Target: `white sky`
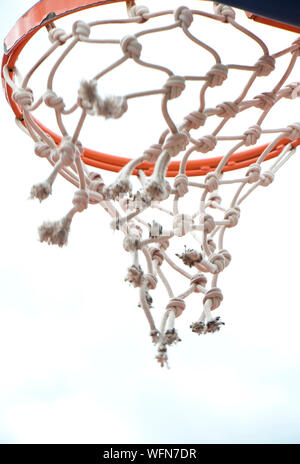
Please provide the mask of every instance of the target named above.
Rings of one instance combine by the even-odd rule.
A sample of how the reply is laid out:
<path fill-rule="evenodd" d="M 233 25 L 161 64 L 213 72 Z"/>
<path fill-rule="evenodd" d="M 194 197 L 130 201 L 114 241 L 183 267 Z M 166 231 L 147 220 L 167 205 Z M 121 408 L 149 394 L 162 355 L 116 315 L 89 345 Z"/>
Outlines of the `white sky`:
<path fill-rule="evenodd" d="M 16 128 L 13 115 L 2 96 L 0 109 L 2 123 L 0 269 L 0 442 L 8 443 L 299 443 L 300 410 L 299 395 L 300 382 L 299 299 L 299 261 L 298 154 L 281 170 L 271 186 L 256 192 L 243 207 L 240 224 L 226 235 L 226 246 L 233 256 L 232 263 L 219 281 L 225 297 L 219 312 L 226 325 L 217 335 L 199 337 L 190 332 L 189 325 L 197 317 L 199 307 L 187 308 L 177 327 L 183 342 L 170 349 L 171 370 L 161 369 L 154 360 L 155 350 L 150 341 L 144 316 L 137 306 L 138 294 L 123 281 L 129 259 L 122 247 L 121 235 L 112 233 L 106 213 L 98 206 L 92 207 L 74 220 L 68 247 L 64 249 L 49 247 L 37 241 L 37 228 L 44 220 L 60 218 L 68 210 L 74 188 L 58 178 L 52 197 L 42 204 L 27 200 L 32 185 L 49 176 L 49 165 L 34 157 L 31 140 Z M 13 0 L 2 5 L 1 30 L 3 38 L 18 16 L 31 6 L 30 1 Z M 109 152 L 109 140 L 118 154 L 126 154 L 131 147 L 129 138 L 113 137 L 114 128 L 108 127 L 101 148 Z M 289 35 L 267 28 L 271 52 L 277 51 Z M 299 120 L 298 103 L 293 102 L 292 109 L 279 115 L 284 121 L 283 125 Z M 153 293 L 156 313 L 163 310 L 166 301 Z M 100 8 L 91 10 L 89 18 L 102 15 Z M 155 117 L 150 130 L 157 136 Z M 180 6 L 181 2 L 165 0 L 166 4 Z M 141 134 L 139 144 L 144 144 L 148 134 Z M 158 2 L 144 2 L 157 10 Z M 99 143 L 97 133 L 89 138 Z M 148 108 L 143 102 L 141 117 Z M 123 13 L 124 5 L 118 5 L 118 11 Z M 234 43 L 234 51 L 243 45 Z M 247 52 L 241 50 L 247 62 Z M 196 1 L 186 0 L 187 5 Z"/>

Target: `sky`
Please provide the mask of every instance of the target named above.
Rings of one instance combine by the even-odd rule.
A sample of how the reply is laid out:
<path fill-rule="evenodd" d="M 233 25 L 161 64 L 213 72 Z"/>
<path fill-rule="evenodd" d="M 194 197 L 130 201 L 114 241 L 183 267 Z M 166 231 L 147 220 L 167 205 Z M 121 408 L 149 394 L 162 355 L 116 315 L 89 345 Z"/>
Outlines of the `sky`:
<path fill-rule="evenodd" d="M 296 154 L 279 173 L 271 186 L 256 192 L 243 208 L 239 225 L 227 234 L 226 246 L 234 258 L 221 279 L 225 299 L 218 313 L 226 324 L 219 333 L 200 337 L 190 331 L 189 326 L 198 313 L 200 304 L 196 298 L 177 324 L 182 341 L 170 350 L 170 369 L 161 369 L 154 359 L 155 350 L 150 341 L 144 316 L 137 306 L 138 294 L 124 280 L 128 258 L 122 247 L 121 235 L 111 230 L 109 216 L 98 206 L 91 207 L 73 222 L 68 246 L 59 250 L 38 242 L 37 228 L 45 220 L 54 220 L 66 214 L 72 197 L 73 187 L 59 177 L 52 196 L 43 203 L 28 200 L 31 186 L 47 177 L 50 171 L 46 162 L 34 156 L 32 140 L 15 126 L 13 115 L 2 94 L 0 102 L 2 129 L 2 152 L 0 178 L 1 211 L 0 248 L 0 443 L 53 443 L 142 444 L 270 443 L 300 443 L 300 406 L 299 273 L 299 161 Z M 135 130 L 140 136 L 133 148 L 131 137 L 112 137 L 121 126 L 118 120 L 116 128 L 108 127 L 101 148 L 123 154 L 130 149 L 138 152 L 152 134 L 141 125 Z M 0 25 L 3 38 L 18 17 L 32 5 L 30 1 L 13 0 L 4 4 Z M 267 28 L 272 51 L 277 51 L 289 35 Z M 292 102 L 289 110 L 276 116 L 290 123 L 298 119 L 297 102 Z M 154 300 L 156 314 L 164 309 L 165 298 L 159 294 Z M 28 52 L 28 62 L 40 49 L 39 37 Z M 99 135 L 92 120 L 90 142 L 99 143 Z M 142 117 L 149 117 L 154 109 L 143 106 L 137 107 Z M 71 92 L 74 79 L 62 81 L 66 93 Z M 225 46 L 226 53 L 243 46 L 242 43 L 231 48 Z M 130 80 L 128 76 L 120 84 L 119 92 Z M 154 132 L 157 123 L 155 117 L 149 128 Z M 165 0 L 169 4 L 180 6 L 180 2 Z M 100 8 L 89 13 L 94 19 Z M 129 119 L 123 135 L 133 122 Z M 258 33 L 264 31 L 263 26 L 257 25 Z M 69 28 L 74 18 L 66 23 Z M 26 68 L 26 58 L 21 63 Z"/>

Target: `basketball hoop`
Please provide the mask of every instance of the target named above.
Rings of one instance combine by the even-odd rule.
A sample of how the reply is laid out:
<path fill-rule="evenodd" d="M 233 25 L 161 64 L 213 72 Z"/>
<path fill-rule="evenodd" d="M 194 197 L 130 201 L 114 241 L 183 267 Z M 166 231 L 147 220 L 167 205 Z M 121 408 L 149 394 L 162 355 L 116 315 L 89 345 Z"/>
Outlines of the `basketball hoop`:
<path fill-rule="evenodd" d="M 61 175 L 76 187 L 72 204 L 64 217 L 56 222 L 45 222 L 39 229 L 40 241 L 61 247 L 66 245 L 73 217 L 95 204 L 100 204 L 112 218 L 112 228 L 124 233 L 124 249 L 132 257 L 125 280 L 139 290 L 140 305 L 148 320 L 152 342 L 158 346 L 157 359 L 161 366 L 167 365 L 167 348 L 181 341 L 174 324 L 186 308 L 186 301 L 192 293 L 203 295 L 203 308 L 196 321 L 190 323 L 191 331 L 199 335 L 218 332 L 224 323 L 212 312 L 221 306 L 223 295 L 218 283 L 220 275 L 231 263 L 231 256 L 224 243 L 225 234 L 238 224 L 243 203 L 253 192 L 271 184 L 278 170 L 292 157 L 300 143 L 300 122 L 284 121 L 284 127 L 267 128 L 266 121 L 283 100 L 290 101 L 300 97 L 300 83 L 290 80 L 300 54 L 300 38 L 293 34 L 300 31 L 300 24 L 281 22 L 279 17 L 259 16 L 259 4 L 254 1 L 226 2 L 235 6 L 253 5 L 253 12 L 247 15 L 257 21 L 290 30 L 291 40 L 283 49 L 271 54 L 265 41 L 239 23 L 234 9 L 230 5 L 210 2 L 211 11 L 201 11 L 201 1 L 198 8 L 183 6 L 170 10 L 152 12 L 146 7 L 126 0 L 113 1 L 49 0 L 38 3 L 19 21 L 6 38 L 2 70 L 2 79 L 6 97 L 16 117 L 17 124 L 34 141 L 34 152 L 38 157 L 47 159 L 52 166 L 52 171 L 46 180 L 32 187 L 30 196 L 42 202 L 50 196 L 57 176 Z M 136 159 L 120 157 L 83 147 L 79 139 L 84 126 L 92 117 L 112 124 L 130 111 L 131 100 L 161 95 L 161 114 L 165 129 Z M 176 30 L 215 61 L 212 66 L 193 76 L 183 75 L 160 64 L 143 60 L 143 37 Z M 78 82 L 78 92 L 71 107 L 67 108 L 63 96 L 56 92 L 54 79 L 64 60 L 81 43 L 119 46 L 119 58 L 97 74 Z M 220 24 L 225 28 L 233 28 L 257 47 L 258 53 L 256 61 L 245 64 L 225 64 L 216 49 L 191 32 L 191 25 L 200 18 Z M 163 75 L 161 87 L 121 95 L 102 95 L 99 89 L 101 78 L 118 69 L 121 74 L 123 64 L 129 61 Z M 109 20 L 98 20 L 88 23 L 78 19 L 70 32 L 55 26 L 55 20 L 91 7 L 124 2 L 124 17 Z M 47 28 L 50 45 L 35 65 L 22 77 L 16 63 L 25 45 L 41 28 Z M 210 96 L 231 79 L 232 73 L 249 73 L 247 82 L 233 101 L 224 99 L 210 107 L 208 103 Z M 170 112 L 170 102 L 177 102 L 191 83 L 199 85 L 195 94 L 195 108 L 183 115 L 181 122 L 176 123 Z M 32 76 L 61 49 L 60 57 L 50 67 L 44 93 L 38 96 L 30 86 Z M 158 328 L 152 314 L 152 295 L 159 280 L 169 296 Z M 94 31 L 101 32 L 101 26 L 108 25 L 136 25 L 136 31 L 119 39 L 94 37 Z M 33 113 L 44 105 L 53 111 L 60 134 L 55 133 L 36 118 Z M 278 59 L 289 56 L 289 62 L 274 86 L 267 88 L 264 80 L 278 68 Z M 182 292 L 176 293 L 165 271 L 170 267 L 187 284 Z M 225 131 L 233 118 L 237 119 L 250 113 L 244 129 L 233 135 Z M 170 243 L 185 243 L 188 237 L 195 241 L 195 247 L 182 247 L 172 254 Z M 99 169 L 118 173 L 112 183 L 106 184 Z M 78 118 L 71 132 L 66 127 L 65 121 L 77 113 Z M 194 212 L 188 212 L 184 203 L 185 198 L 196 205 Z M 157 211 L 171 220 L 162 223 L 157 221 Z M 159 18 L 165 18 L 166 25 L 150 26 Z M 218 146 L 223 156 L 209 156 Z M 252 94 L 252 88 L 261 83 L 261 92 Z M 259 145 L 259 139 L 269 136 L 269 142 Z M 233 189 L 230 199 L 226 197 L 229 186 Z M 269 161 L 268 169 L 263 169 L 263 161 Z M 214 128 L 206 131 L 207 126 L 214 123 Z M 224 150 L 224 145 L 230 143 L 231 147 Z M 189 159 L 199 153 L 197 160 Z"/>

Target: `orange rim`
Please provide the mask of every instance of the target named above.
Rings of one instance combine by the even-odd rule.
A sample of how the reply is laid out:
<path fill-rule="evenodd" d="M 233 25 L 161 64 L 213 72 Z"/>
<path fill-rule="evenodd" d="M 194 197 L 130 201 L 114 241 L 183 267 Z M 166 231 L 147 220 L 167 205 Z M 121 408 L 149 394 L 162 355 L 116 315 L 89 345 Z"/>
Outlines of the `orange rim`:
<path fill-rule="evenodd" d="M 5 40 L 5 52 L 2 63 L 2 82 L 6 98 L 16 117 L 25 125 L 22 119 L 22 112 L 18 105 L 12 100 L 12 89 L 6 82 L 3 75 L 3 69 L 7 64 L 12 81 L 14 73 L 13 69 L 18 58 L 23 49 L 37 31 L 61 17 L 86 9 L 107 4 L 114 3 L 115 1 L 122 2 L 127 0 L 106 0 L 102 1 L 80 0 L 42 0 L 34 6 L 20 18 L 8 35 Z M 98 152 L 88 148 L 84 148 L 82 159 L 88 165 L 102 169 L 115 172 L 119 172 L 131 159 Z M 224 171 L 234 170 L 246 167 L 255 162 L 268 145 L 264 145 L 238 152 L 232 156 L 224 168 Z M 217 157 L 204 159 L 192 160 L 187 162 L 186 172 L 188 176 L 200 176 L 205 175 L 209 172 L 215 169 L 223 157 Z M 299 28 L 292 28 L 287 25 L 248 13 L 248 17 L 255 20 L 278 27 L 299 32 Z M 266 160 L 274 158 L 279 155 L 290 140 L 283 138 L 266 158 Z M 167 171 L 167 177 L 175 177 L 179 171 L 180 161 L 175 161 L 170 163 Z M 61 142 L 61 137 L 46 127 L 39 121 L 35 119 L 40 128 L 50 135 L 57 145 Z M 136 175 L 139 170 L 143 170 L 146 175 L 152 175 L 154 165 L 144 162 L 132 173 Z M 300 138 L 291 144 L 295 147 L 300 145 Z"/>

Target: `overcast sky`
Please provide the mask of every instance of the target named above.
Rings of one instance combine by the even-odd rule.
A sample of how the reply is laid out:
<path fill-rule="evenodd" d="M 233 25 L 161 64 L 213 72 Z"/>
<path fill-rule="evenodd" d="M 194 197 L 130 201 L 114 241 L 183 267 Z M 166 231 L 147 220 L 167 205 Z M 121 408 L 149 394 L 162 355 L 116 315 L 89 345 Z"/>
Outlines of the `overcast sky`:
<path fill-rule="evenodd" d="M 200 300 L 192 300 L 194 307 L 186 310 L 178 325 L 182 342 L 170 350 L 170 370 L 160 368 L 154 359 L 155 350 L 150 341 L 144 316 L 137 306 L 138 294 L 123 281 L 129 260 L 122 248 L 122 236 L 112 232 L 105 211 L 98 206 L 91 207 L 73 222 L 68 248 L 58 249 L 39 243 L 36 230 L 44 220 L 61 218 L 68 210 L 74 188 L 59 178 L 54 193 L 44 204 L 28 200 L 31 185 L 47 178 L 50 169 L 46 162 L 34 156 L 32 141 L 15 126 L 13 114 L 2 95 L 1 104 L 2 138 L 0 182 L 1 207 L 0 254 L 0 443 L 299 443 L 300 434 L 299 243 L 299 153 L 281 170 L 271 186 L 256 192 L 243 208 L 239 226 L 228 233 L 226 246 L 233 256 L 232 263 L 220 280 L 225 298 L 219 313 L 226 324 L 219 333 L 200 337 L 190 332 L 189 325 L 199 313 Z M 3 38 L 15 21 L 32 3 L 27 0 L 14 0 L 3 3 L 0 24 Z M 154 294 L 155 315 L 164 309 L 165 299 Z M 285 123 L 297 121 L 300 114 L 294 107 Z M 272 51 L 277 51 L 276 33 L 270 28 Z"/>

